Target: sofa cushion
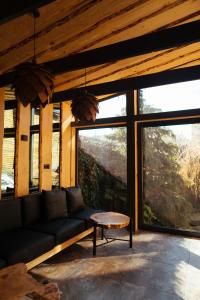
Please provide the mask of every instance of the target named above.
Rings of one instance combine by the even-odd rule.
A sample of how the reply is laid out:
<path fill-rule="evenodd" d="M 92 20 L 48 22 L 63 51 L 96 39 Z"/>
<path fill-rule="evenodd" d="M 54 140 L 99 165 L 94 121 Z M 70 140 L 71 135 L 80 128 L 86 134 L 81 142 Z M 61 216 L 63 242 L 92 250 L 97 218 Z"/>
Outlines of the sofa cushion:
<path fill-rule="evenodd" d="M 32 224 L 38 221 L 41 217 L 41 199 L 42 193 L 35 193 L 25 196 L 22 197 L 22 217 L 23 225 L 27 225 Z"/>
<path fill-rule="evenodd" d="M 84 204 L 82 193 L 80 187 L 71 187 L 66 189 L 67 200 L 68 210 L 70 215 L 71 215 L 85 208 L 85 202 Z"/>
<path fill-rule="evenodd" d="M 21 217 L 21 200 L 19 199 L 15 199 L 11 200 L 1 200 L 0 203 L 0 232 L 3 232 L 8 231 L 12 229 L 21 227 L 22 226 Z"/>
<path fill-rule="evenodd" d="M 66 218 L 62 218 L 60 219 L 52 220 L 52 221 L 45 223 L 40 223 L 32 225 L 29 226 L 29 229 L 37 231 L 54 235 L 55 239 L 55 243 L 58 244 L 63 242 L 79 233 L 84 231 L 85 229 L 84 221 L 73 219 Z"/>
<path fill-rule="evenodd" d="M 4 268 L 7 264 L 6 261 L 0 258 L 0 269 Z"/>
<path fill-rule="evenodd" d="M 57 189 L 59 190 L 54 189 L 56 190 L 48 191 L 43 191 L 44 201 L 44 207 L 45 217 L 47 221 L 53 220 L 58 218 L 67 216 L 67 210 L 66 195 L 65 191 L 61 190 Z"/>
<path fill-rule="evenodd" d="M 53 248 L 55 244 L 53 236 L 25 229 L 17 229 L 3 233 L 0 233 L 0 257 L 6 260 L 10 264 L 14 264 L 20 262 L 24 262 L 24 263 L 28 262 L 42 254 Z"/>
<path fill-rule="evenodd" d="M 92 214 L 102 212 L 104 211 L 100 210 L 99 210 L 88 207 L 85 207 L 84 209 L 78 212 L 77 212 L 70 216 L 70 218 L 73 217 L 71 218 L 77 219 L 84 220 L 86 229 L 92 226 L 93 226 L 93 222 L 90 218 Z"/>

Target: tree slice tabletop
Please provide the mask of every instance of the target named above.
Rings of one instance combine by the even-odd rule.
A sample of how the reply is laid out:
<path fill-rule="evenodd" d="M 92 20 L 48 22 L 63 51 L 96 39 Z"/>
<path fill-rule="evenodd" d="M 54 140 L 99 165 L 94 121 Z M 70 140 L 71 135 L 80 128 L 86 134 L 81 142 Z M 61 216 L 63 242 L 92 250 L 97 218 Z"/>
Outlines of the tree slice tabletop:
<path fill-rule="evenodd" d="M 123 214 L 115 212 L 104 212 L 100 213 L 96 213 L 92 215 L 91 215 L 90 219 L 92 220 L 98 225 L 102 226 L 106 228 L 123 228 L 128 226 L 130 222 L 130 218 L 127 216 Z"/>
<path fill-rule="evenodd" d="M 27 272 L 27 266 L 23 263 L 18 263 L 0 270 L 0 300 L 19 300 L 23 299 L 23 297 L 30 294 L 29 300 L 30 299 L 59 300 L 60 298 L 60 293 L 58 288 L 56 284 L 50 283 L 45 285 L 40 283 L 36 280 Z"/>

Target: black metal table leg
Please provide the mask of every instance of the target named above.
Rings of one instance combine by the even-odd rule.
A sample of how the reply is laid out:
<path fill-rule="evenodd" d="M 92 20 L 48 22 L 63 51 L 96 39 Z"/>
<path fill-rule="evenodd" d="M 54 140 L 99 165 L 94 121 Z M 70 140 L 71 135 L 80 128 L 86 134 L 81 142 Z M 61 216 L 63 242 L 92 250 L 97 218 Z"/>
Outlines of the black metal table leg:
<path fill-rule="evenodd" d="M 104 229 L 102 225 L 101 230 L 101 240 L 105 239 L 104 238 Z"/>
<path fill-rule="evenodd" d="M 132 227 L 132 218 L 130 218 L 129 230 L 130 234 L 130 248 L 132 248 L 132 230 L 133 232 Z"/>
<path fill-rule="evenodd" d="M 94 225 L 93 238 L 93 256 L 97 255 L 96 254 L 96 224 Z"/>

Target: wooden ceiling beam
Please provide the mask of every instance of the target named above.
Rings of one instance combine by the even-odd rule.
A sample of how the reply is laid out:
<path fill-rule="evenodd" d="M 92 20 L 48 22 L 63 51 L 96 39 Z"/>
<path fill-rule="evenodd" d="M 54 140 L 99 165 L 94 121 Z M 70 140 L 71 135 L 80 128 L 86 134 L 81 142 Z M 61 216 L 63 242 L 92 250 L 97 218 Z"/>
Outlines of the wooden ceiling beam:
<path fill-rule="evenodd" d="M 114 81 L 90 86 L 87 86 L 87 91 L 97 96 L 102 95 L 117 93 L 122 93 L 130 90 L 146 88 L 156 86 L 163 85 L 200 79 L 200 66 L 192 66 L 194 67 L 189 67 L 159 72 L 157 73 L 124 79 Z M 84 88 L 71 89 L 64 91 L 54 93 L 52 101 L 53 103 L 62 102 L 67 100 L 71 100 L 74 97 L 84 92 L 86 88 L 82 87 Z"/>
<path fill-rule="evenodd" d="M 32 12 L 40 7 L 48 4 L 51 2 L 56 1 L 54 0 L 14 0 L 16 1 L 10 0 L 5 1 L 7 2 L 2 3 L 0 11 L 0 25 L 11 20 L 20 16 L 24 14 Z"/>
<path fill-rule="evenodd" d="M 151 33 L 128 40 L 110 45 L 87 51 L 55 60 L 44 63 L 43 67 L 48 69 L 56 75 L 79 69 L 86 68 L 111 62 L 119 61 L 120 60 L 145 54 L 167 49 L 191 44 L 196 42 L 200 42 L 200 20 L 198 20 L 178 26 L 156 32 Z M 0 87 L 4 86 L 12 82 L 15 74 L 14 72 L 11 72 L 0 75 Z"/>
<path fill-rule="evenodd" d="M 56 74 L 60 74 L 71 71 L 90 67 L 103 64 L 110 62 L 113 62 L 128 58 L 146 54 L 158 51 L 164 50 L 194 43 L 200 41 L 200 20 L 198 20 L 178 26 L 156 32 L 151 33 L 147 34 L 131 39 L 113 44 L 91 50 L 52 61 L 45 63 L 44 65 L 51 70 Z"/>

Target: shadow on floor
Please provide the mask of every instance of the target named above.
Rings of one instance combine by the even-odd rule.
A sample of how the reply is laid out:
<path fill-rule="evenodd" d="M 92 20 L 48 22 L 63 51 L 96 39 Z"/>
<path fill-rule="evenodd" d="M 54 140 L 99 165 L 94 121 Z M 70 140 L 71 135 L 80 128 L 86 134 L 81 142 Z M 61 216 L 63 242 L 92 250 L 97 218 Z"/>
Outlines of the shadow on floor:
<path fill-rule="evenodd" d="M 156 299 L 160 300 L 171 299 L 175 300 L 179 299 L 196 300 L 200 300 L 200 289 L 199 285 L 200 271 L 199 253 L 191 248 L 192 240 L 186 238 L 170 236 L 165 234 L 143 233 L 134 237 L 133 249 L 130 249 L 128 243 L 124 242 L 116 241 L 98 248 L 96 257 L 92 256 L 92 241 L 83 241 L 69 248 L 50 259 L 44 263 L 34 268 L 31 273 L 41 281 L 46 278 L 50 281 L 57 282 L 63 294 L 61 299 L 94 300 L 111 300 L 124 299 L 138 300 L 142 299 L 147 300 Z M 200 249 L 200 241 L 197 242 Z M 194 244 L 195 250 L 197 245 Z"/>

